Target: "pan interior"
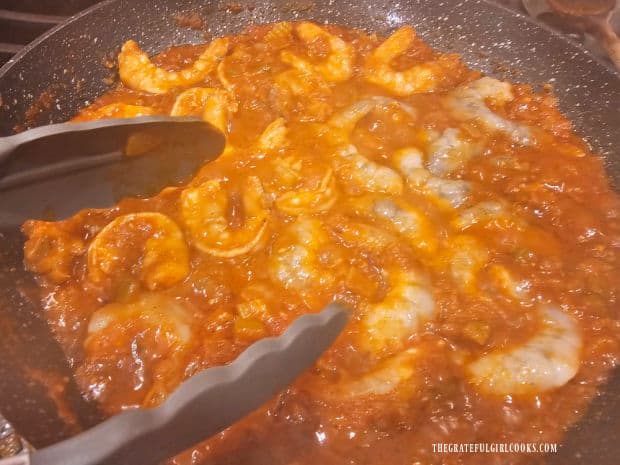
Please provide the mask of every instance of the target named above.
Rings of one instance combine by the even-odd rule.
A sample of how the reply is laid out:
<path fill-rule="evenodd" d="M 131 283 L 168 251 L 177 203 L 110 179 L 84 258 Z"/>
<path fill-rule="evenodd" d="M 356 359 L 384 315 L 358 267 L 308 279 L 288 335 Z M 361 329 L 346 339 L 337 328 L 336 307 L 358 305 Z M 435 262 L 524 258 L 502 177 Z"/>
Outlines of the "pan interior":
<path fill-rule="evenodd" d="M 239 11 L 228 9 L 220 2 L 206 2 L 197 0 L 138 2 L 113 1 L 103 3 L 59 28 L 26 50 L 0 70 L 0 86 L 2 110 L 0 133 L 9 134 L 17 127 L 26 127 L 65 121 L 88 102 L 111 87 L 115 70 L 106 66 L 115 56 L 121 43 L 131 38 L 139 42 L 150 54 L 173 45 L 205 42 L 205 32 L 181 26 L 174 18 L 183 13 L 197 12 L 206 18 L 207 34 L 212 37 L 238 32 L 247 24 L 285 20 L 307 19 L 341 24 L 384 34 L 404 24 L 412 24 L 423 40 L 439 50 L 459 53 L 470 66 L 491 75 L 515 82 L 526 82 L 538 86 L 551 83 L 563 109 L 576 128 L 605 159 L 610 178 L 617 188 L 620 184 L 620 133 L 617 129 L 620 122 L 620 79 L 616 73 L 559 37 L 525 19 L 481 1 L 470 0 L 391 2 L 383 4 L 368 1 L 340 2 L 304 0 L 294 1 L 261 1 Z M 587 457 L 599 464 L 614 463 L 620 452 L 620 406 L 612 394 L 620 387 L 620 375 L 610 381 L 607 393 L 593 404 L 590 414 L 569 436 L 561 452 L 548 458 L 551 463 L 586 463 Z M 5 224 L 4 243 L 9 250 L 21 250 L 22 239 L 15 231 L 14 225 Z M 17 254 L 5 254 L 2 273 L 12 279 L 10 272 L 21 268 L 21 257 Z M 9 297 L 7 287 L 0 291 L 0 301 L 9 302 Z M 58 439 L 67 435 L 59 430 Z M 11 202 L 19 204 L 19 196 Z"/>

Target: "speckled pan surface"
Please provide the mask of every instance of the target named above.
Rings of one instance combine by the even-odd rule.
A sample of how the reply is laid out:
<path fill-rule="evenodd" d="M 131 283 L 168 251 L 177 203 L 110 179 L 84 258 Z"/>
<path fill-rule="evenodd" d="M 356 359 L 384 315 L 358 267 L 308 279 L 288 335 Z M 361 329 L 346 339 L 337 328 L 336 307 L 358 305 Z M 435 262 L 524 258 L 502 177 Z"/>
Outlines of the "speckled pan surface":
<path fill-rule="evenodd" d="M 0 135 L 11 133 L 15 126 L 23 123 L 28 109 L 34 107 L 43 109 L 34 120 L 36 125 L 64 121 L 111 85 L 110 78 L 116 72 L 103 64 L 113 60 L 121 44 L 128 39 L 135 39 L 151 54 L 175 44 L 205 42 L 204 33 L 180 26 L 172 19 L 176 14 L 197 12 L 205 17 L 211 37 L 237 32 L 250 23 L 271 22 L 286 19 L 309 19 L 346 25 L 385 34 L 403 24 L 412 24 L 424 40 L 437 49 L 459 53 L 470 66 L 492 75 L 512 81 L 541 85 L 549 82 L 553 84 L 563 111 L 575 124 L 576 128 L 606 160 L 609 174 L 616 188 L 620 188 L 620 76 L 615 72 L 564 39 L 509 11 L 480 0 L 407 0 L 382 2 L 375 0 L 344 1 L 328 0 L 255 0 L 241 4 L 243 10 L 235 14 L 225 7 L 228 1 L 184 0 L 109 0 L 74 18 L 22 52 L 0 70 Z M 560 453 L 546 459 L 551 464 L 574 465 L 585 463 L 617 465 L 620 454 L 620 395 L 620 376 L 616 376 L 608 386 L 606 395 L 595 401 L 591 413 L 569 437 Z"/>

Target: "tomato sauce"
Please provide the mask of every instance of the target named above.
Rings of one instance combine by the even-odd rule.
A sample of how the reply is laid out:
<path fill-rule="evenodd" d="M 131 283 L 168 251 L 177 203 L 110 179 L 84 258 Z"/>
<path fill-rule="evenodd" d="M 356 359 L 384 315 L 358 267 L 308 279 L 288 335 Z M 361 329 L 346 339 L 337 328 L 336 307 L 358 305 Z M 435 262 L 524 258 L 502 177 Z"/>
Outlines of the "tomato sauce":
<path fill-rule="evenodd" d="M 230 362 L 256 339 L 279 334 L 298 316 L 337 300 L 352 307 L 356 315 L 336 344 L 296 382 L 247 418 L 170 462 L 176 464 L 454 464 L 533 463 L 539 456 L 508 454 L 436 454 L 433 443 L 556 442 L 582 414 L 619 359 L 618 292 L 620 288 L 620 201 L 609 186 L 602 162 L 574 132 L 550 93 L 535 94 L 529 86 L 500 83 L 469 69 L 454 56 L 433 51 L 404 27 L 392 43 L 372 34 L 336 26 L 314 27 L 304 22 L 254 26 L 228 40 L 227 51 L 205 75 L 160 94 L 140 88 L 181 74 L 205 53 L 206 45 L 172 47 L 140 66 L 140 84 L 120 84 L 79 113 L 74 121 L 141 114 L 198 114 L 226 131 L 227 147 L 219 159 L 202 167 L 186 187 L 169 187 L 150 199 L 123 199 L 114 209 L 86 210 L 64 221 L 24 223 L 26 266 L 38 276 L 46 316 L 72 365 L 83 394 L 111 416 L 125 409 L 158 405 L 184 379 L 200 370 Z"/>

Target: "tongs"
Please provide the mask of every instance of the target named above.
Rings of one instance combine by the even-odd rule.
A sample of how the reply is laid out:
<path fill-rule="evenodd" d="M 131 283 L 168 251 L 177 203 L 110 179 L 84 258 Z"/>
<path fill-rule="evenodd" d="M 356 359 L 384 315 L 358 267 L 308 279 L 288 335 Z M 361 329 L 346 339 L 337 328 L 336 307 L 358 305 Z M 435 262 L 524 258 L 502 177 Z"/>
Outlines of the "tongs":
<path fill-rule="evenodd" d="M 0 139 L 0 180 L 0 224 L 19 223 L 32 215 L 42 202 L 51 201 L 56 213 L 64 217 L 83 208 L 114 205 L 122 186 L 121 196 L 147 194 L 140 183 L 128 186 L 126 180 L 151 180 L 155 191 L 169 185 L 171 172 L 178 180 L 193 174 L 200 165 L 217 158 L 226 142 L 222 133 L 200 119 L 157 116 L 104 120 L 83 123 L 67 123 L 42 127 Z M 126 411 L 105 421 L 78 435 L 34 452 L 0 460 L 0 465 L 151 465 L 168 458 L 221 431 L 258 407 L 291 382 L 315 361 L 334 341 L 346 323 L 347 313 L 337 304 L 332 304 L 319 314 L 301 316 L 280 337 L 264 339 L 252 345 L 230 365 L 208 369 L 193 376 L 178 387 L 162 405 L 152 409 Z M 172 146 L 172 150 L 130 154 L 124 153 L 128 143 L 136 134 L 160 145 L 164 143 Z M 199 144 L 183 148 L 186 142 Z M 11 205 L 18 205 L 18 210 L 9 209 Z"/>
<path fill-rule="evenodd" d="M 85 122 L 55 124 L 39 127 L 6 137 L 0 137 L 0 224 L 17 226 L 27 219 L 46 219 L 46 212 L 53 211 L 55 220 L 65 218 L 85 208 L 101 208 L 113 206 L 121 198 L 152 195 L 167 187 L 184 183 L 204 164 L 217 158 L 224 148 L 225 138 L 221 131 L 197 117 L 144 116 L 133 118 L 107 119 Z"/>
<path fill-rule="evenodd" d="M 349 314 L 340 304 L 332 303 L 320 313 L 298 317 L 280 337 L 263 339 L 253 344 L 229 365 L 211 368 L 196 374 L 182 384 L 157 408 L 125 411 L 76 436 L 32 453 L 0 460 L 1 465 L 153 465 L 173 456 L 223 430 L 263 404 L 279 391 L 291 383 L 320 357 L 324 351 L 331 346 L 346 324 Z"/>

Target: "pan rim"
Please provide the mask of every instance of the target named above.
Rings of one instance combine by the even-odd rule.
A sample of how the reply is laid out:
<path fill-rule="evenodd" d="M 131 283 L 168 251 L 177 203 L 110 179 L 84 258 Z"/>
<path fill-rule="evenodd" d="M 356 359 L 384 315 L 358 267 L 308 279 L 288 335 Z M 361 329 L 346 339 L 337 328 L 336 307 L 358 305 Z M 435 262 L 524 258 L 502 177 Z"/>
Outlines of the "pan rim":
<path fill-rule="evenodd" d="M 103 0 L 103 1 L 85 9 L 69 17 L 55 26 L 48 30 L 26 45 L 3 65 L 0 68 L 0 78 L 7 73 L 25 56 L 42 43 L 47 40 L 56 33 L 74 22 L 91 13 L 92 12 L 118 1 L 119 0 Z"/>
<path fill-rule="evenodd" d="M 582 45 L 574 41 L 543 23 L 536 21 L 532 18 L 491 0 L 481 0 L 485 5 L 492 9 L 496 9 L 527 23 L 531 26 L 541 29 L 555 38 L 561 40 L 564 44 L 590 59 L 604 71 L 613 79 L 617 79 L 620 84 L 620 71 L 615 68 L 600 57 L 593 54 Z M 112 4 L 121 2 L 123 0 L 103 0 L 103 1 L 77 13 L 50 29 L 34 40 L 26 45 L 6 63 L 0 67 L 0 77 L 8 73 L 25 56 L 44 42 L 69 25 L 77 21 L 95 11 L 108 6 Z"/>
<path fill-rule="evenodd" d="M 531 17 L 520 12 L 509 8 L 503 5 L 496 3 L 491 0 L 482 0 L 483 3 L 493 8 L 501 10 L 526 22 L 531 25 L 547 32 L 554 37 L 560 40 L 571 47 L 578 50 L 589 58 L 594 62 L 606 69 L 612 76 L 620 81 L 620 70 L 616 69 L 612 64 L 603 59 L 599 56 L 594 54 L 581 44 L 569 38 L 565 35 L 554 29 L 542 22 L 537 21 Z"/>

